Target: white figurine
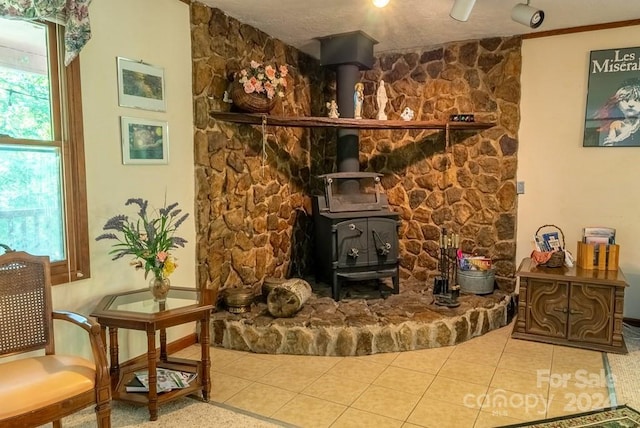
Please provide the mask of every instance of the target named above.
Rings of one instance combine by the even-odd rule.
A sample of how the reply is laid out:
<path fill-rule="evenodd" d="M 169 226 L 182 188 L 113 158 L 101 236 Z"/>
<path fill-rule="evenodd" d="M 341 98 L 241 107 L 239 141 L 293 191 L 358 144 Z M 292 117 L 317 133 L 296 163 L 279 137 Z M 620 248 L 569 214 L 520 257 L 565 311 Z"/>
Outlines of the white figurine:
<path fill-rule="evenodd" d="M 406 121 L 409 121 L 413 119 L 414 117 L 414 111 L 412 110 L 408 107 L 406 107 L 401 114 L 401 118 Z"/>
<path fill-rule="evenodd" d="M 384 80 L 381 80 L 379 86 L 377 90 L 377 94 L 376 98 L 379 110 L 378 109 L 377 118 L 379 120 L 387 120 L 387 116 L 385 112 L 385 109 L 388 101 L 388 97 L 386 91 L 385 84 Z"/>
<path fill-rule="evenodd" d="M 364 83 L 359 82 L 354 85 L 354 119 L 362 119 L 362 106 L 364 98 Z"/>
<path fill-rule="evenodd" d="M 328 110 L 328 117 L 336 119 L 339 118 L 338 106 L 335 100 L 331 100 L 331 102 L 326 102 L 326 106 Z"/>

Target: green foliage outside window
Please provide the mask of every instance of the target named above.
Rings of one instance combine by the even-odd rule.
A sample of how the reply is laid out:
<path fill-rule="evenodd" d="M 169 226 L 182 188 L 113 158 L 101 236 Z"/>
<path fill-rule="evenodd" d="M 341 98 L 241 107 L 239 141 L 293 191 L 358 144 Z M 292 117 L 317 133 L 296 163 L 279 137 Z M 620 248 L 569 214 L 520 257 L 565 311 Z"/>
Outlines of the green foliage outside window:
<path fill-rule="evenodd" d="M 51 111 L 49 101 L 49 81 L 48 76 L 0 67 L 0 136 L 6 136 L 23 139 L 52 140 L 51 119 Z"/>

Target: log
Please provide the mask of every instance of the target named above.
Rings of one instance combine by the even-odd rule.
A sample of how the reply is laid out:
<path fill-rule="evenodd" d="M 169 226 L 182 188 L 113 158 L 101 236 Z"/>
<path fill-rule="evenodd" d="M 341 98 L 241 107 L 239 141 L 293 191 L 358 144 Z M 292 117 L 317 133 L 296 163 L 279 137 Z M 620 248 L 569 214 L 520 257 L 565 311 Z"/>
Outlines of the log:
<path fill-rule="evenodd" d="M 286 281 L 276 286 L 269 293 L 267 299 L 267 307 L 270 314 L 275 317 L 285 318 L 294 316 L 302 307 L 304 303 L 308 300 L 312 293 L 312 289 L 309 283 L 301 279 L 295 278 Z"/>

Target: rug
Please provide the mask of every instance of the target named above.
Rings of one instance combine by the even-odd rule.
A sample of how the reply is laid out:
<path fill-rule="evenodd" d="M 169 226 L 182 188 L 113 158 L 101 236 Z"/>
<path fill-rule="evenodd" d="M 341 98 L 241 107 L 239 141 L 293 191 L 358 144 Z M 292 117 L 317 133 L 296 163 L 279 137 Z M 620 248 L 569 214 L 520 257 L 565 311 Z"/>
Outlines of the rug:
<path fill-rule="evenodd" d="M 632 408 L 625 405 L 600 410 L 572 415 L 505 426 L 499 428 L 514 428 L 518 427 L 539 428 L 565 428 L 572 427 L 607 428 L 640 428 L 640 413 Z"/>
<path fill-rule="evenodd" d="M 625 404 L 636 409 L 640 409 L 640 376 L 640 328 L 629 325 L 625 323 L 623 326 L 623 334 L 628 350 L 628 354 L 619 354 L 607 353 L 607 360 L 612 376 L 612 382 L 615 387 L 617 399 L 617 403 L 612 402 L 611 405 L 620 404 Z"/>
<path fill-rule="evenodd" d="M 159 416 L 157 421 L 149 421 L 149 414 L 146 406 L 136 406 L 117 401 L 112 402 L 111 428 L 155 427 L 160 428 L 182 428 L 186 427 L 195 428 L 205 427 L 210 428 L 272 428 L 291 427 L 291 425 L 275 420 L 254 414 L 219 403 L 207 403 L 186 397 L 159 406 Z M 96 423 L 95 413 L 91 407 L 61 420 L 64 428 L 96 428 Z M 50 424 L 42 427 L 50 428 Z"/>

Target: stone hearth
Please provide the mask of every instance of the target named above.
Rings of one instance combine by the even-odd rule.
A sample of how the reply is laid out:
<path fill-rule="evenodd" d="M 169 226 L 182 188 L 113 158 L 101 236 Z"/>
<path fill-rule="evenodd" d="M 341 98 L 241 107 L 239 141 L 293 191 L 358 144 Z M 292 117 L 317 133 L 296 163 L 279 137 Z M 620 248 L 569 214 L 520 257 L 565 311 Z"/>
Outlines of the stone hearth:
<path fill-rule="evenodd" d="M 451 308 L 434 305 L 430 287 L 426 290 L 424 284 L 402 284 L 400 294 L 381 297 L 376 283 L 355 283 L 348 286 L 349 295 L 338 303 L 331 298 L 329 285 L 313 284 L 314 294 L 293 318 L 274 318 L 268 312 L 266 303 L 257 298 L 250 311 L 242 314 L 233 314 L 221 308 L 212 315 L 212 345 L 226 348 L 259 353 L 336 356 L 350 356 L 413 350 L 454 345 L 506 325 L 511 319 L 515 306 L 515 295 L 496 289 L 492 294 L 481 296 L 462 293 L 459 307 Z"/>

